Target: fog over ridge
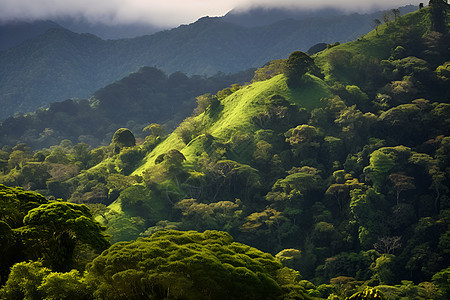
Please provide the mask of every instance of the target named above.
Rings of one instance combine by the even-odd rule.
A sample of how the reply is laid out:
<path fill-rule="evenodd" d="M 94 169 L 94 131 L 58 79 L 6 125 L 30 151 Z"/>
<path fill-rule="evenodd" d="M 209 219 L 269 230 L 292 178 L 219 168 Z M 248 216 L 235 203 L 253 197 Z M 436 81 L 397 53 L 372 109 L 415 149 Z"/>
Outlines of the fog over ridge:
<path fill-rule="evenodd" d="M 17 20 L 55 19 L 63 17 L 77 17 L 84 18 L 93 23 L 116 24 L 151 24 L 170 27 L 193 22 L 202 16 L 221 16 L 233 9 L 240 11 L 259 6 L 270 8 L 281 8 L 279 7 L 306 9 L 316 9 L 326 7 L 341 9 L 350 12 L 365 12 L 377 9 L 384 9 L 411 4 L 417 5 L 420 1 L 408 0 L 371 0 L 367 1 L 353 0 L 282 0 L 276 1 L 268 0 L 162 0 L 54 0 L 0 0 L 0 22 L 7 22 Z"/>

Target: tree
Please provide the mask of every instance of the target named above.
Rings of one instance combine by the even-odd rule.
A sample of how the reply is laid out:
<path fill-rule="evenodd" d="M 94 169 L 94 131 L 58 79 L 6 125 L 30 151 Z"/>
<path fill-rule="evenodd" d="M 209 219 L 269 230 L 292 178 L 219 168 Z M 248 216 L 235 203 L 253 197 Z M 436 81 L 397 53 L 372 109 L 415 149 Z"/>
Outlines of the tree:
<path fill-rule="evenodd" d="M 272 60 L 272 61 L 261 68 L 258 68 L 255 72 L 255 74 L 252 80 L 252 82 L 261 81 L 267 80 L 279 74 L 282 74 L 284 71 L 286 60 L 282 59 L 277 59 L 279 60 Z"/>
<path fill-rule="evenodd" d="M 323 137 L 319 130 L 316 127 L 304 124 L 290 129 L 285 133 L 286 140 L 292 147 L 292 151 L 295 156 L 301 160 L 313 159 L 317 157 L 321 144 L 323 141 Z"/>
<path fill-rule="evenodd" d="M 318 170 L 312 167 L 304 166 L 304 167 L 292 170 L 292 174 L 278 180 L 274 184 L 271 191 L 267 194 L 265 198 L 272 206 L 291 218 L 294 224 L 302 212 L 313 202 L 315 197 L 322 189 L 322 179 L 319 174 Z"/>
<path fill-rule="evenodd" d="M 192 140 L 199 135 L 202 129 L 202 124 L 200 124 L 200 121 L 192 117 L 188 117 L 179 125 L 175 131 L 186 145 Z"/>
<path fill-rule="evenodd" d="M 164 133 L 164 126 L 156 123 L 151 123 L 143 129 L 144 132 L 148 131 L 152 135 L 155 137 L 162 136 Z"/>
<path fill-rule="evenodd" d="M 349 297 L 345 298 L 347 300 L 373 300 L 377 299 L 382 300 L 386 299 L 383 294 L 383 293 L 378 290 L 374 288 L 366 287 L 365 289 L 356 293 Z"/>
<path fill-rule="evenodd" d="M 308 72 L 312 69 L 314 65 L 314 61 L 309 55 L 305 53 L 300 51 L 296 51 L 291 54 L 288 59 L 285 66 L 284 74 L 286 75 L 289 85 L 296 87 L 300 86 L 302 82 L 303 75 Z"/>
<path fill-rule="evenodd" d="M 400 16 L 400 11 L 401 10 L 397 9 L 393 8 L 395 9 L 391 9 L 392 14 L 393 12 L 394 18 L 396 21 Z"/>
<path fill-rule="evenodd" d="M 448 268 L 443 269 L 435 274 L 432 278 L 434 284 L 435 283 L 439 288 L 439 290 L 443 299 L 447 299 L 450 295 L 450 280 L 449 282 L 450 276 L 450 267 L 446 267 Z"/>
<path fill-rule="evenodd" d="M 376 32 L 377 36 L 378 34 L 378 28 L 381 24 L 381 21 L 378 19 L 374 19 L 373 22 Z"/>
<path fill-rule="evenodd" d="M 402 174 L 396 173 L 394 173 L 389 175 L 389 179 L 394 185 L 394 187 L 396 191 L 396 198 L 397 204 L 398 206 L 399 202 L 400 193 L 404 191 L 410 190 L 415 188 L 415 187 L 414 183 L 413 185 L 414 177 L 409 176 Z"/>
<path fill-rule="evenodd" d="M 249 246 L 234 242 L 231 236 L 225 232 L 209 231 L 202 233 L 191 231 L 185 232 L 170 230 L 159 231 L 147 238 L 140 238 L 136 241 L 116 243 L 109 249 L 96 258 L 88 268 L 86 277 L 87 283 L 94 288 L 94 296 L 103 299 L 116 299 L 121 296 L 130 299 L 152 298 L 157 299 L 274 299 L 282 296 L 294 287 L 301 288 L 296 281 L 291 279 L 288 284 L 292 286 L 288 291 L 282 287 L 286 285 L 278 276 L 284 267 L 272 256 Z"/>
<path fill-rule="evenodd" d="M 368 188 L 367 190 L 359 189 L 355 189 L 350 192 L 351 197 L 350 206 L 350 211 L 352 216 L 359 226 L 358 231 L 358 235 L 359 243 L 362 249 L 372 249 L 374 244 L 380 236 L 387 235 L 388 233 L 388 229 L 385 218 L 387 207 L 383 195 L 377 192 L 372 188 Z"/>
<path fill-rule="evenodd" d="M 390 12 L 385 12 L 383 15 L 383 19 L 384 23 L 388 24 L 391 20 L 391 16 Z"/>
<path fill-rule="evenodd" d="M 199 96 L 196 98 L 197 102 L 197 106 L 194 110 L 193 114 L 196 116 L 207 111 L 207 109 L 213 109 L 217 107 L 220 103 L 217 97 L 213 95 L 209 94 L 206 94 Z"/>
<path fill-rule="evenodd" d="M 338 205 L 339 209 L 339 211 L 342 211 L 344 205 L 344 201 L 348 199 L 349 193 L 349 187 L 345 184 L 333 184 L 328 187 L 328 188 L 325 193 L 327 195 L 333 197 L 336 201 Z"/>
<path fill-rule="evenodd" d="M 39 292 L 38 288 L 44 277 L 52 271 L 45 267 L 43 267 L 41 262 L 22 262 L 14 265 L 11 269 L 10 275 L 6 283 L 0 291 L 0 298 L 5 299 L 25 299 L 36 300 L 43 299 L 43 295 Z"/>
<path fill-rule="evenodd" d="M 134 136 L 132 132 L 129 129 L 125 128 L 119 128 L 114 134 L 112 140 L 112 145 L 114 145 L 114 149 L 115 153 L 119 153 L 121 148 L 127 147 L 131 147 L 136 145 L 136 141 Z"/>
<path fill-rule="evenodd" d="M 93 218 L 89 210 L 86 206 L 58 201 L 53 201 L 30 210 L 24 218 L 24 226 L 17 229 L 24 246 L 23 252 L 31 259 L 43 259 L 47 265 L 51 267 L 53 271 L 67 271 L 76 266 L 75 255 L 84 247 L 89 247 L 94 251 L 98 253 L 109 247 L 109 243 L 102 232 L 104 230 Z"/>
<path fill-rule="evenodd" d="M 238 198 L 235 202 L 227 201 L 222 201 L 210 203 L 211 204 L 200 203 L 194 199 L 184 199 L 176 203 L 174 207 L 181 210 L 183 217 L 183 223 L 186 228 L 198 230 L 200 231 L 208 229 L 221 230 L 226 230 L 227 232 L 231 232 L 237 229 L 240 225 L 242 212 L 241 202 Z"/>
<path fill-rule="evenodd" d="M 449 6 L 447 3 L 447 0 L 430 0 L 429 3 L 431 18 L 433 29 L 435 31 L 443 33 L 446 33 L 447 29 L 447 13 Z"/>
<path fill-rule="evenodd" d="M 93 298 L 81 276 L 79 271 L 75 270 L 65 273 L 52 272 L 49 268 L 44 267 L 40 261 L 36 262 L 23 262 L 15 264 L 11 269 L 11 273 L 6 283 L 0 291 L 0 298 L 5 299 L 28 299 L 32 300 L 47 299 L 87 300 Z"/>
<path fill-rule="evenodd" d="M 109 244 L 102 232 L 103 228 L 93 219 L 87 207 L 81 205 L 66 203 L 59 201 L 50 202 L 40 195 L 32 192 L 26 192 L 19 188 L 10 188 L 0 185 L 0 229 L 2 254 L 0 258 L 0 283 L 4 282 L 12 264 L 25 260 L 34 259 L 42 259 L 46 265 L 62 270 L 69 269 L 73 266 L 79 266 L 83 263 L 75 258 L 76 254 L 83 253 L 87 254 L 86 249 L 90 247 L 95 252 L 102 252 Z"/>
<path fill-rule="evenodd" d="M 401 237 L 397 236 L 386 236 L 379 238 L 377 243 L 374 244 L 374 248 L 380 253 L 385 254 L 394 254 L 395 250 L 401 247 Z"/>
<path fill-rule="evenodd" d="M 380 150 L 375 150 L 370 156 L 370 166 L 366 167 L 364 171 L 369 171 L 370 177 L 373 183 L 376 190 L 379 191 L 381 190 L 386 177 L 390 171 L 395 165 L 395 161 L 393 156 Z"/>

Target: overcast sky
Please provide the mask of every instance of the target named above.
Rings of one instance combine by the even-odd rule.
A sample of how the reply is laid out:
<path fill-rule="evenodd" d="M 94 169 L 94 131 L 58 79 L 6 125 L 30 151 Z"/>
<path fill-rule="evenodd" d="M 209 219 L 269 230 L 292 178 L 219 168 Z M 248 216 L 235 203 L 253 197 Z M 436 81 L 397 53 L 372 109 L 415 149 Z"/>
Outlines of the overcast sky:
<path fill-rule="evenodd" d="M 157 25 L 170 27 L 193 22 L 202 16 L 220 16 L 235 8 L 243 9 L 257 5 L 263 5 L 269 7 L 278 7 L 282 6 L 304 8 L 316 8 L 326 6 L 345 9 L 345 10 L 362 12 L 376 8 L 381 9 L 410 4 L 416 5 L 421 1 L 409 0 L 301 0 L 0 0 L 0 21 L 44 19 L 55 19 L 62 16 L 84 16 L 93 23 L 100 22 L 110 24 L 125 23 L 149 23 Z"/>

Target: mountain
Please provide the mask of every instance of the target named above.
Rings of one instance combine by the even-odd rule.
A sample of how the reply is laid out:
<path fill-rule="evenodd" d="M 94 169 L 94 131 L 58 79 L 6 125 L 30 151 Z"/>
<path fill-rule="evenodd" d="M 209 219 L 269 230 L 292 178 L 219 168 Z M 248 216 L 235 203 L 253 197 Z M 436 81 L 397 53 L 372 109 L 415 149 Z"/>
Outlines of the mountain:
<path fill-rule="evenodd" d="M 301 20 L 319 18 L 329 18 L 346 15 L 345 11 L 329 8 L 319 9 L 315 10 L 301 9 L 273 8 L 256 7 L 246 10 L 234 9 L 222 17 L 227 22 L 247 27 L 253 27 L 266 26 L 281 21 L 289 19 Z"/>
<path fill-rule="evenodd" d="M 351 15 L 353 16 L 360 15 L 356 13 L 350 14 L 346 11 L 333 8 L 312 9 L 276 8 L 255 7 L 247 10 L 243 10 L 235 9 L 226 14 L 223 18 L 225 21 L 242 26 L 249 27 L 256 27 L 270 25 L 277 22 L 289 19 L 299 20 L 322 19 L 333 19 Z M 416 11 L 418 7 L 413 5 L 409 5 L 398 8 L 402 15 L 411 12 Z M 375 11 L 365 14 L 368 18 L 369 22 L 375 18 L 381 18 L 385 11 Z M 373 28 L 366 28 L 370 30 Z"/>
<path fill-rule="evenodd" d="M 146 36 L 130 39 L 104 40 L 89 34 L 77 34 L 64 29 L 52 29 L 40 36 L 8 50 L 0 54 L 0 103 L 3 108 L 0 114 L 1 119 L 19 112 L 29 112 L 53 102 L 68 98 L 86 98 L 96 90 L 137 70 L 142 66 L 155 66 L 168 73 L 179 71 L 189 74 L 201 74 L 212 75 L 218 72 L 229 73 L 260 66 L 273 59 L 286 57 L 295 50 L 305 50 L 320 42 L 331 43 L 352 40 L 371 29 L 372 15 L 350 15 L 327 19 L 317 18 L 301 20 L 287 19 L 269 25 L 249 28 L 230 23 L 221 18 L 203 18 L 192 24 Z"/>
<path fill-rule="evenodd" d="M 0 123 L 0 147 L 25 143 L 34 149 L 46 148 L 58 143 L 62 140 L 69 140 L 75 143 L 84 142 L 92 146 L 107 144 L 117 128 L 128 127 L 138 133 L 150 123 L 159 123 L 170 131 L 192 112 L 195 106 L 197 96 L 207 93 L 214 93 L 233 84 L 249 82 L 253 76 L 253 69 L 234 74 L 227 75 L 223 74 L 211 77 L 193 76 L 189 77 L 179 71 L 168 76 L 160 70 L 150 67 L 144 67 L 118 81 L 96 91 L 89 99 L 68 99 L 64 101 L 51 103 L 48 109 L 40 109 L 32 113 L 10 117 Z M 141 138 L 141 133 L 136 135 Z"/>
<path fill-rule="evenodd" d="M 45 33 L 47 30 L 55 28 L 64 28 L 76 33 L 82 34 L 86 33 L 95 35 L 103 39 L 115 39 L 132 38 L 140 36 L 153 34 L 159 31 L 167 29 L 162 27 L 146 24 L 116 24 L 108 25 L 101 23 L 94 23 L 84 18 L 73 18 L 68 17 L 51 20 L 19 21 L 12 21 L 0 23 L 0 51 L 4 51 L 20 44 L 31 38 L 35 38 Z"/>
<path fill-rule="evenodd" d="M 98 22 L 93 22 L 82 17 L 78 18 L 70 17 L 64 18 L 56 18 L 54 21 L 67 29 L 76 33 L 88 33 L 93 34 L 103 39 L 117 39 L 132 38 L 140 36 L 153 34 L 159 31 L 165 30 L 169 28 L 143 23 L 120 24 L 106 24 Z"/>
<path fill-rule="evenodd" d="M 226 231 L 237 241 L 270 253 L 278 259 L 278 263 L 297 271 L 282 270 L 276 275 L 284 281 L 294 278 L 307 294 L 297 297 L 318 299 L 373 298 L 447 299 L 449 266 L 448 238 L 450 233 L 450 188 L 449 184 L 450 148 L 449 22 L 447 18 L 450 7 L 442 1 L 435 1 L 431 6 L 380 25 L 376 29 L 352 42 L 332 45 L 311 57 L 300 51 L 292 52 L 287 59 L 274 60 L 257 70 L 252 82 L 198 97 L 196 109 L 172 133 L 164 134 L 158 125 L 149 125 L 145 139 L 139 141 L 128 128 L 117 128 L 109 145 L 93 149 L 82 143 L 75 145 L 67 141 L 33 153 L 24 143 L 0 150 L 0 182 L 39 191 L 49 198 L 63 198 L 70 203 L 56 201 L 23 217 L 27 210 L 40 205 L 46 199 L 21 190 L 4 188 L 7 209 L 13 217 L 6 218 L 1 227 L 9 248 L 15 246 L 14 231 L 20 228 L 18 239 L 39 250 L 33 242 L 41 229 L 49 238 L 59 236 L 48 230 L 45 216 L 77 209 L 84 213 L 66 213 L 52 227 L 73 229 L 64 242 L 84 237 L 75 225 L 97 230 L 86 208 L 73 203 L 86 204 L 111 237 L 111 242 L 139 240 L 117 244 L 93 261 L 96 268 L 118 270 L 112 278 L 124 290 L 148 287 L 141 257 L 160 260 L 166 248 L 180 250 L 168 260 L 181 258 L 170 266 L 197 266 L 183 257 L 189 255 L 220 270 L 216 258 L 199 254 L 200 245 L 179 249 L 178 244 L 211 244 L 192 230 L 213 234 L 209 230 Z M 240 245 L 233 244 L 239 256 L 230 251 L 220 256 L 230 263 L 240 262 L 239 274 L 246 274 L 246 278 L 264 278 L 262 274 L 253 276 L 247 267 L 249 261 Z M 153 255 L 144 254 L 145 242 L 172 235 L 174 241 L 151 247 Z M 133 287 L 125 286 L 121 272 L 132 275 Z M 11 269 L 14 275 L 24 269 L 28 256 L 24 256 L 22 264 Z M 72 271 L 71 282 L 81 284 L 81 274 Z M 9 290 L 15 291 L 17 276 L 10 276 Z M 177 279 L 187 280 L 191 273 L 177 272 Z M 36 200 L 27 207 L 21 201 L 28 196 Z M 163 283 L 171 284 L 173 278 L 164 272 Z M 258 265 L 261 272 L 261 263 L 272 261 L 267 255 Z M 110 289 L 104 288 L 95 292 L 107 294 Z M 261 257 L 247 247 L 255 258 Z M 149 260 L 144 266 L 158 264 Z M 2 272 L 10 272 L 7 263 Z M 251 290 L 252 283 L 241 288 Z M 186 235 L 175 230 L 190 231 Z M 64 244 L 53 242 L 51 246 Z"/>
<path fill-rule="evenodd" d="M 63 28 L 58 24 L 51 21 L 35 21 L 31 22 L 21 21 L 14 21 L 6 23 L 0 23 L 0 51 L 4 51 L 12 47 L 16 46 L 30 38 L 34 38 L 40 35 L 45 33 L 48 29 L 55 28 Z"/>

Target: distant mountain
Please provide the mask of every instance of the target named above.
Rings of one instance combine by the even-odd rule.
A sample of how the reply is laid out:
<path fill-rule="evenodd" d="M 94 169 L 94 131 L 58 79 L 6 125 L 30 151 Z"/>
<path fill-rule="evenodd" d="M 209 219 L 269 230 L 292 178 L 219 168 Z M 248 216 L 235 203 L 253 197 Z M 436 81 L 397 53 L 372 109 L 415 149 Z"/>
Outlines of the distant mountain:
<path fill-rule="evenodd" d="M 98 89 L 137 70 L 142 66 L 155 66 L 168 73 L 180 71 L 190 74 L 212 75 L 218 72 L 231 73 L 250 68 L 260 66 L 271 60 L 286 57 L 295 50 L 305 51 L 319 42 L 330 43 L 353 40 L 372 29 L 372 22 L 374 15 L 363 15 L 355 14 L 348 16 L 336 16 L 331 18 L 287 19 L 269 25 L 256 27 L 245 27 L 228 22 L 223 18 L 213 18 L 205 17 L 190 25 L 184 25 L 174 29 L 132 39 L 104 40 L 89 34 L 77 34 L 64 29 L 52 29 L 40 36 L 0 54 L 0 104 L 3 108 L 0 114 L 0 119 L 18 112 L 28 112 L 62 99 L 75 97 L 85 98 Z"/>
<path fill-rule="evenodd" d="M 178 72 L 168 75 L 160 70 L 150 67 L 143 67 L 138 71 L 95 92 L 90 99 L 76 100 L 70 99 L 60 102 L 51 103 L 48 109 L 40 109 L 35 112 L 24 115 L 17 114 L 0 122 L 0 149 L 6 145 L 15 145 L 19 143 L 24 143 L 35 149 L 46 148 L 58 143 L 62 140 L 70 140 L 75 143 L 83 142 L 93 146 L 108 144 L 114 132 L 121 127 L 128 127 L 134 131 L 137 137 L 141 136 L 143 128 L 151 123 L 158 123 L 164 125 L 168 131 L 173 129 L 185 118 L 190 115 L 196 104 L 196 97 L 206 93 L 214 93 L 233 84 L 251 81 L 254 73 L 253 69 L 238 73 L 229 75 L 222 74 L 214 77 L 193 76 L 189 77 L 182 73 Z"/>
<path fill-rule="evenodd" d="M 91 33 L 103 39 L 111 39 L 132 38 L 140 36 L 153 34 L 162 30 L 169 29 L 166 27 L 162 27 L 154 25 L 141 23 L 129 24 L 106 24 L 98 22 L 92 22 L 84 18 L 74 18 L 68 17 L 66 18 L 55 19 L 56 22 L 65 28 L 77 33 Z"/>
<path fill-rule="evenodd" d="M 342 16 L 351 15 L 343 10 L 333 8 L 311 9 L 312 10 L 304 9 L 278 8 L 255 7 L 248 10 L 243 10 L 235 9 L 226 14 L 223 18 L 225 21 L 242 26 L 249 27 L 265 26 L 284 20 L 288 19 L 303 20 L 319 18 L 322 19 L 330 19 Z M 398 8 L 402 15 L 411 12 L 416 11 L 418 7 L 414 5 L 409 5 Z M 384 12 L 382 11 L 376 11 L 365 14 L 374 18 L 380 18 Z"/>
<path fill-rule="evenodd" d="M 329 8 L 314 10 L 297 9 L 277 8 L 254 7 L 248 10 L 241 10 L 235 9 L 226 14 L 223 18 L 225 21 L 242 26 L 251 27 L 266 26 L 283 20 L 290 19 L 300 20 L 314 18 L 327 18 L 346 15 L 346 13 L 337 9 Z"/>
<path fill-rule="evenodd" d="M 4 23 L 0 23 L 0 51 L 4 51 L 20 44 L 31 38 L 35 38 L 45 33 L 47 30 L 55 28 L 64 28 L 77 33 L 88 33 L 93 34 L 103 39 L 110 39 L 133 38 L 140 36 L 153 34 L 159 31 L 168 29 L 149 24 L 124 24 L 108 25 L 101 23 L 93 23 L 83 18 L 76 18 L 68 17 L 53 20 L 17 21 L 13 21 Z"/>
<path fill-rule="evenodd" d="M 54 22 L 50 21 L 35 21 L 31 22 L 21 21 L 12 21 L 14 22 L 3 23 L 5 24 L 0 23 L 0 51 L 16 46 L 28 39 L 36 37 L 44 33 L 51 28 L 62 28 L 62 26 Z"/>

